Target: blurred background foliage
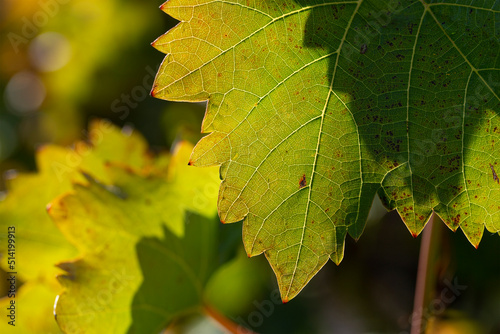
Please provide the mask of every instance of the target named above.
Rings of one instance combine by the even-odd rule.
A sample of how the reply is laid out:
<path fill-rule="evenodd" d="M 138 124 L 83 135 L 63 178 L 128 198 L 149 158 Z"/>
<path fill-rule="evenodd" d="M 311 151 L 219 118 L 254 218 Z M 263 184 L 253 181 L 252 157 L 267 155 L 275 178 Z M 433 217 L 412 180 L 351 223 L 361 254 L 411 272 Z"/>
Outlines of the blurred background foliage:
<path fill-rule="evenodd" d="M 0 0 L 0 172 L 5 175 L 0 183 L 1 196 L 5 196 L 5 179 L 11 170 L 31 171 L 36 169 L 34 155 L 37 148 L 46 143 L 54 143 L 66 146 L 79 139 L 86 139 L 86 128 L 92 118 L 105 118 L 122 127 L 136 129 L 146 137 L 153 151 L 167 150 L 176 140 L 185 139 L 195 143 L 201 136 L 199 132 L 204 111 L 204 104 L 172 103 L 153 99 L 149 95 L 155 73 L 164 56 L 148 44 L 177 23 L 158 9 L 162 2 L 133 0 Z M 367 228 L 358 244 L 348 238 L 344 260 L 338 268 L 331 262 L 320 272 L 296 299 L 286 305 L 276 302 L 276 284 L 272 271 L 263 258 L 248 260 L 242 250 L 240 237 L 233 246 L 241 256 L 225 265 L 209 285 L 207 296 L 210 303 L 229 318 L 260 333 L 406 333 L 409 329 L 420 239 L 414 240 L 394 212 L 386 213 L 379 201 L 375 201 Z M 486 232 L 477 252 L 462 234 L 445 230 L 443 239 L 440 277 L 436 285 L 436 300 L 427 310 L 428 328 L 434 333 L 500 333 L 500 239 Z M 202 317 L 186 317 L 169 328 L 168 333 L 221 333 L 213 323 Z M 448 283 L 456 280 L 467 288 L 452 298 L 440 298 Z M 2 295 L 5 295 L 5 279 L 2 280 Z"/>
<path fill-rule="evenodd" d="M 3 171 L 13 166 L 33 168 L 33 152 L 36 147 L 47 142 L 67 145 L 85 136 L 85 126 L 92 117 L 107 118 L 119 125 L 129 125 L 139 130 L 154 147 L 168 147 L 179 135 L 192 141 L 197 140 L 203 111 L 203 105 L 186 105 L 178 109 L 177 115 L 165 112 L 171 106 L 166 103 L 150 98 L 149 93 L 157 68 L 164 57 L 149 45 L 157 36 L 175 24 L 174 20 L 163 14 L 158 8 L 160 3 L 135 1 L 31 0 L 20 1 L 2 0 L 0 10 L 0 26 L 2 38 L 0 42 L 0 81 L 3 93 L 0 98 L 0 159 Z"/>

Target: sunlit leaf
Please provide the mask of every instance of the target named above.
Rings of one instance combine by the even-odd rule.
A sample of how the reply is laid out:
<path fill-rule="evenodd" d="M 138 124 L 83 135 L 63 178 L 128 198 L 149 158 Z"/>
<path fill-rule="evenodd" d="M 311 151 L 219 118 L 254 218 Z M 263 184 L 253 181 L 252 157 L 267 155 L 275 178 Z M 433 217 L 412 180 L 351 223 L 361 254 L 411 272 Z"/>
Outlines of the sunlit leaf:
<path fill-rule="evenodd" d="M 221 165 L 222 180 L 218 204 L 221 220 L 228 223 L 244 220 L 244 243 L 249 256 L 265 253 L 277 276 L 283 300 L 292 299 L 329 259 L 339 263 L 342 259 L 346 233 L 357 239 L 362 233 L 372 200 L 377 192 L 390 209 L 396 209 L 413 235 L 419 235 L 434 210 L 453 231 L 460 227 L 471 243 L 477 248 L 485 227 L 492 232 L 500 231 L 499 141 L 500 49 L 498 22 L 500 2 L 491 0 L 477 2 L 463 1 L 331 1 L 319 0 L 247 1 L 169 0 L 161 9 L 182 22 L 154 43 L 155 47 L 167 54 L 155 82 L 153 95 L 163 99 L 189 101 L 210 100 L 201 131 L 209 134 L 197 144 L 190 163 L 198 166 Z"/>
<path fill-rule="evenodd" d="M 218 179 L 217 171 L 213 169 L 196 169 L 186 165 L 193 146 L 184 142 L 177 146 L 165 176 L 142 176 L 123 168 L 112 165 L 106 167 L 113 186 L 105 187 L 91 180 L 87 185 L 75 185 L 74 193 L 62 196 L 50 205 L 50 214 L 63 233 L 79 249 L 81 258 L 71 262 L 65 262 L 58 265 L 68 272 L 59 279 L 65 289 L 58 299 L 55 312 L 61 329 L 68 333 L 158 333 L 176 317 L 201 306 L 204 286 L 218 262 L 217 250 L 218 228 L 219 221 L 216 217 L 216 203 Z"/>
<path fill-rule="evenodd" d="M 57 196 L 71 190 L 74 182 L 85 184 L 89 183 L 82 172 L 109 186 L 111 180 L 106 171 L 109 163 L 113 163 L 126 166 L 129 170 L 142 175 L 159 174 L 166 175 L 166 154 L 155 159 L 147 152 L 147 146 L 143 138 L 136 133 L 125 134 L 106 121 L 95 121 L 89 127 L 89 142 L 78 142 L 73 149 L 49 145 L 40 149 L 37 155 L 38 173 L 22 174 L 9 181 L 8 194 L 5 200 L 0 203 L 0 227 L 1 231 L 0 253 L 6 257 L 7 253 L 7 230 L 10 225 L 16 228 L 16 264 L 14 270 L 10 269 L 6 260 L 0 262 L 1 268 L 8 272 L 15 271 L 21 297 L 17 296 L 25 314 L 30 314 L 29 317 L 18 317 L 17 330 L 22 334 L 24 327 L 28 333 L 32 333 L 38 324 L 42 329 L 51 327 L 57 332 L 57 327 L 53 319 L 52 310 L 55 296 L 61 289 L 54 276 L 62 272 L 54 264 L 77 255 L 76 250 L 66 239 L 47 214 L 46 205 Z M 40 299 L 30 299 L 35 295 L 22 292 L 29 287 L 33 291 L 45 291 L 39 294 Z M 3 317 L 7 312 L 6 307 L 11 299 L 6 298 L 0 301 Z M 1 332 L 13 329 L 3 320 L 0 325 Z M 181 227 L 175 231 L 182 234 Z M 22 281 L 25 285 L 19 286 Z"/>

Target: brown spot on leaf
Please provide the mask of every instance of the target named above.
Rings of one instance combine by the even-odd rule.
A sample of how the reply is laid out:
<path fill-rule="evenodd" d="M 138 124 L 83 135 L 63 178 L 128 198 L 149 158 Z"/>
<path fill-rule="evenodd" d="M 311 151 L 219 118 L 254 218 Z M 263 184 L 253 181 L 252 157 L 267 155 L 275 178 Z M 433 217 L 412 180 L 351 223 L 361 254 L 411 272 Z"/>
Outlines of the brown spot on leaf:
<path fill-rule="evenodd" d="M 360 48 L 360 54 L 365 54 L 367 50 L 367 44 L 362 44 Z"/>
<path fill-rule="evenodd" d="M 490 163 L 489 165 L 492 171 L 493 176 L 493 180 L 500 184 L 500 181 L 498 177 L 492 164 Z"/>
<path fill-rule="evenodd" d="M 305 187 L 307 183 L 305 174 L 303 174 L 299 181 L 299 189 Z"/>

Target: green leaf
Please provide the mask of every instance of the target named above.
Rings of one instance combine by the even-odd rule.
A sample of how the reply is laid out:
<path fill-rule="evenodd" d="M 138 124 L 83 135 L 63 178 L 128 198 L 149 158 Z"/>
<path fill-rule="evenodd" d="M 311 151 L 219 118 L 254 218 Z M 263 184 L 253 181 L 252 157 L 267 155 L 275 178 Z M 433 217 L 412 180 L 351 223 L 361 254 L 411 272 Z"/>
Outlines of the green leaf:
<path fill-rule="evenodd" d="M 465 1 L 327 1 L 321 0 L 247 1 L 169 0 L 161 9 L 182 22 L 155 42 L 154 46 L 167 54 L 154 84 L 153 95 L 162 99 L 185 101 L 209 100 L 202 131 L 209 134 L 198 142 L 190 161 L 197 166 L 221 165 L 222 180 L 218 204 L 221 220 L 228 223 L 244 220 L 244 244 L 249 255 L 265 254 L 276 274 L 284 302 L 294 297 L 329 259 L 338 264 L 342 259 L 346 233 L 357 239 L 362 233 L 372 200 L 377 192 L 390 209 L 396 209 L 413 235 L 419 235 L 434 210 L 453 231 L 460 227 L 472 244 L 478 246 L 485 226 L 491 233 L 500 231 L 499 139 L 500 81 L 500 2 L 492 0 L 475 2 Z"/>
<path fill-rule="evenodd" d="M 138 133 L 125 134 L 108 122 L 102 120 L 92 122 L 89 127 L 88 142 L 77 142 L 73 149 L 49 145 L 42 148 L 37 152 L 37 161 L 38 173 L 21 174 L 9 181 L 7 198 L 0 202 L 0 254 L 7 255 L 7 230 L 10 225 L 16 228 L 16 265 L 14 271 L 9 268 L 6 261 L 0 261 L 1 268 L 8 272 L 15 271 L 18 285 L 17 303 L 22 306 L 23 313 L 31 315 L 27 317 L 17 317 L 16 328 L 20 333 L 47 332 L 59 332 L 53 317 L 54 298 L 60 290 L 60 286 L 54 277 L 62 271 L 55 264 L 77 255 L 76 249 L 66 239 L 47 214 L 46 205 L 57 196 L 72 189 L 72 183 L 88 184 L 81 171 L 105 184 L 109 185 L 111 180 L 107 173 L 107 165 L 111 162 L 125 166 L 130 170 L 141 175 L 158 175 L 163 173 L 168 159 L 165 154 L 154 160 L 148 152 L 145 140 Z M 5 298 L 0 301 L 3 319 L 8 312 L 6 308 L 10 302 L 11 298 Z M 3 320 L 0 324 L 0 332 L 9 332 L 12 328 Z M 182 233 L 183 225 L 177 229 L 177 233 Z"/>
<path fill-rule="evenodd" d="M 63 233 L 80 251 L 80 259 L 58 265 L 68 272 L 59 278 L 65 290 L 59 297 L 55 311 L 59 325 L 64 332 L 75 333 L 82 329 L 89 333 L 158 333 L 176 317 L 200 307 L 203 295 L 203 288 L 218 262 L 217 252 L 218 224 L 216 217 L 216 190 L 219 182 L 217 171 L 213 169 L 195 169 L 186 165 L 193 146 L 182 141 L 177 148 L 164 175 L 139 175 L 129 169 L 110 164 L 105 167 L 112 186 L 104 186 L 90 179 L 86 185 L 75 185 L 74 192 L 63 196 L 51 203 L 50 214 Z"/>
<path fill-rule="evenodd" d="M 249 312 L 249 307 L 262 293 L 262 287 L 266 285 L 268 278 L 266 270 L 265 263 L 260 261 L 250 260 L 242 248 L 241 251 L 233 260 L 218 268 L 209 281 L 205 289 L 205 297 L 208 303 L 215 309 L 228 316 L 235 317 Z"/>

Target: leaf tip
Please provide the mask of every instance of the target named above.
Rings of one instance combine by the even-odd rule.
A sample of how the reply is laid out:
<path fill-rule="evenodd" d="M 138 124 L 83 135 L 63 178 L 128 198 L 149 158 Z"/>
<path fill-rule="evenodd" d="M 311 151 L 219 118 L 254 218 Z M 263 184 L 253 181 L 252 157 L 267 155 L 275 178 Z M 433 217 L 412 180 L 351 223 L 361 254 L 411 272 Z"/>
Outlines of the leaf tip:
<path fill-rule="evenodd" d="M 160 8 L 159 6 L 160 10 L 161 10 L 165 12 L 166 12 L 166 8 L 168 3 L 168 1 L 165 1 L 161 6 L 160 4 Z"/>
<path fill-rule="evenodd" d="M 418 237 L 418 233 L 414 232 L 411 232 L 413 238 L 417 238 Z"/>
<path fill-rule="evenodd" d="M 154 86 L 153 87 L 150 93 L 150 94 L 152 97 L 156 97 L 157 92 L 156 85 Z"/>
<path fill-rule="evenodd" d="M 282 300 L 283 304 L 287 304 L 289 302 L 289 298 L 287 297 L 283 297 Z"/>
<path fill-rule="evenodd" d="M 49 213 L 50 215 L 52 208 L 52 204 L 50 203 L 46 205 L 46 209 L 47 213 Z"/>

